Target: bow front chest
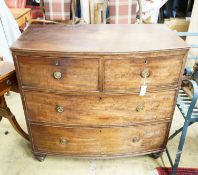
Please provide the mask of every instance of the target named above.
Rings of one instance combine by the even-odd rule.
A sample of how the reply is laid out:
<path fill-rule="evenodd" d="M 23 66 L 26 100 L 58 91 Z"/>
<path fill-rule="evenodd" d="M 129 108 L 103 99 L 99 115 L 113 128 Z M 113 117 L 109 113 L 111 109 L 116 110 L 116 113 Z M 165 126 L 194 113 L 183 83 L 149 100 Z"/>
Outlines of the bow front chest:
<path fill-rule="evenodd" d="M 183 70 L 185 64 L 188 47 L 175 33 L 163 25 L 82 25 L 70 26 L 45 24 L 47 25 L 33 25 L 29 27 L 12 47 L 13 55 L 25 113 L 28 130 L 30 137 L 33 152 L 39 160 L 43 160 L 44 156 L 48 154 L 60 154 L 72 156 L 93 157 L 103 158 L 136 155 L 153 153 L 163 151 L 166 146 L 168 136 L 176 101 L 178 91 L 180 87 Z"/>

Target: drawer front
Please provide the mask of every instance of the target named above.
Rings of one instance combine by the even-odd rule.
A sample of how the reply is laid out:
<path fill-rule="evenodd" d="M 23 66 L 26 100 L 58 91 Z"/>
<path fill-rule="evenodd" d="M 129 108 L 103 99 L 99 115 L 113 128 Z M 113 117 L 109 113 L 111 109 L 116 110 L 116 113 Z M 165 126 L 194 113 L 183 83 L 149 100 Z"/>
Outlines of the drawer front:
<path fill-rule="evenodd" d="M 23 25 L 30 21 L 31 17 L 30 12 L 27 13 L 23 16 L 18 18 L 17 20 L 18 26 L 22 26 Z"/>
<path fill-rule="evenodd" d="M 164 124 L 137 126 L 126 127 L 108 128 L 68 128 L 56 127 L 37 125 L 30 125 L 30 128 L 33 141 L 34 151 L 49 153 L 63 153 L 68 155 L 87 156 L 104 156 L 132 154 L 150 151 L 164 148 L 166 143 L 167 135 L 168 123 L 162 123 Z"/>
<path fill-rule="evenodd" d="M 39 88 L 74 91 L 76 90 L 83 91 L 98 91 L 98 74 L 99 64 L 97 59 L 77 59 L 63 58 L 59 59 L 53 58 L 30 57 L 20 56 L 18 59 L 21 76 L 23 86 L 27 86 Z"/>
<path fill-rule="evenodd" d="M 123 95 L 119 96 L 115 95 L 114 96 L 82 95 L 56 95 L 52 93 L 45 93 L 30 91 L 24 93 L 28 111 L 28 116 L 30 120 L 38 122 L 42 122 L 55 123 L 67 125 L 83 125 L 87 126 L 112 125 L 128 125 L 140 122 L 153 121 L 159 120 L 161 119 L 168 120 L 172 117 L 171 115 L 174 103 L 175 91 L 171 91 L 152 93 L 148 93 L 144 96 L 139 96 L 138 94 L 132 95 Z"/>
<path fill-rule="evenodd" d="M 125 59 L 108 59 L 105 61 L 104 88 L 107 91 L 122 90 L 120 91 L 131 90 L 139 90 L 141 85 L 143 84 L 145 79 L 148 89 L 158 89 L 162 87 L 171 86 L 177 86 L 180 75 L 183 59 L 183 55 L 180 56 L 161 57 L 151 58 L 147 58 L 143 59 L 139 58 Z M 146 79 L 143 77 L 147 77 Z"/>
<path fill-rule="evenodd" d="M 11 90 L 17 90 L 17 80 L 15 73 L 10 74 L 12 75 L 7 76 L 7 77 L 2 79 L 1 81 L 0 79 L 0 96 L 4 95 L 5 93 Z M 15 87 L 16 89 L 14 89 Z"/>

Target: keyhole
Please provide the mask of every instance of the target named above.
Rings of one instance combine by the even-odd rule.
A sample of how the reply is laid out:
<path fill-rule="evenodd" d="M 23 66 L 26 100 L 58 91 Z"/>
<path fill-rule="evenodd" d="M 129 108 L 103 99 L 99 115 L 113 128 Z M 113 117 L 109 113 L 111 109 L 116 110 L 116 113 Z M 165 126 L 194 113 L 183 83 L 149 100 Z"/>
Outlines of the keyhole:
<path fill-rule="evenodd" d="M 60 66 L 60 64 L 58 60 L 57 60 L 54 62 L 55 66 Z"/>
<path fill-rule="evenodd" d="M 148 63 L 146 59 L 144 62 L 146 65 Z"/>

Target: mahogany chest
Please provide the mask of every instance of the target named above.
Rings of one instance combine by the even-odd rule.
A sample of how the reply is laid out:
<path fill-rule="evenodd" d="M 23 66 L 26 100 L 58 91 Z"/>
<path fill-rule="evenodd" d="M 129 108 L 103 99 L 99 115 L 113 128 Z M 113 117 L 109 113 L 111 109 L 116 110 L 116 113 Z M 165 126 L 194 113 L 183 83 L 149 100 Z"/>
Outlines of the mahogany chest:
<path fill-rule="evenodd" d="M 104 158 L 145 154 L 159 152 L 165 149 L 175 106 L 178 91 L 180 87 L 182 75 L 186 59 L 188 48 L 184 41 L 177 36 L 164 25 L 81 25 L 69 26 L 61 25 L 48 24 L 44 25 L 33 25 L 29 27 L 12 47 L 17 76 L 21 94 L 29 133 L 33 152 L 37 159 L 43 160 L 46 154 L 62 154 L 71 156 L 94 157 Z"/>

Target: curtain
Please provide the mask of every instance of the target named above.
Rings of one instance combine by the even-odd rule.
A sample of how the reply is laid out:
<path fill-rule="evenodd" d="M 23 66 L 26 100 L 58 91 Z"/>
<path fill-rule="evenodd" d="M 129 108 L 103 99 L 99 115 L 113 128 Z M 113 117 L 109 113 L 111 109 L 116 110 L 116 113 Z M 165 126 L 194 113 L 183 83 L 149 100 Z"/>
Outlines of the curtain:
<path fill-rule="evenodd" d="M 19 29 L 18 25 L 8 8 L 5 3 L 4 0 L 0 0 L 0 57 L 3 57 L 3 60 L 7 62 L 13 62 L 12 54 L 11 53 L 10 48 L 12 44 L 16 41 L 21 34 L 20 30 Z"/>

